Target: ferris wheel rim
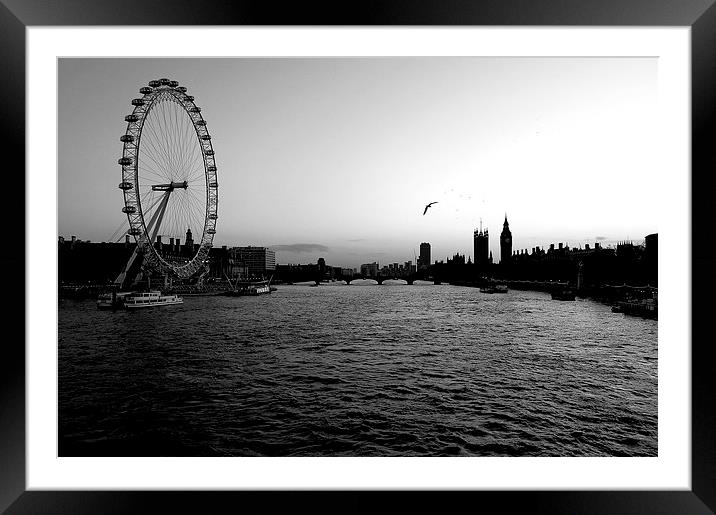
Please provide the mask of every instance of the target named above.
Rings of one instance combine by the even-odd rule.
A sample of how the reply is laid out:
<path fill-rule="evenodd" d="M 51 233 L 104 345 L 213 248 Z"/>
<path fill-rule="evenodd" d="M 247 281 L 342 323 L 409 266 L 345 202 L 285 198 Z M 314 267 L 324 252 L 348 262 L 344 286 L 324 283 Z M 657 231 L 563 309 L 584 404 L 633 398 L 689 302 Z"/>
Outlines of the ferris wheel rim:
<path fill-rule="evenodd" d="M 212 141 L 200 108 L 194 103 L 194 97 L 186 93 L 186 88 L 168 79 L 151 80 L 148 85 L 140 88 L 141 98 L 136 98 L 131 101 L 134 108 L 131 114 L 126 116 L 127 128 L 124 135 L 119 139 L 124 143 L 122 156 L 119 160 L 122 170 L 122 181 L 119 186 L 123 191 L 125 205 L 122 210 L 127 216 L 129 223 L 129 233 L 141 247 L 149 264 L 160 271 L 171 273 L 180 278 L 189 277 L 204 268 L 205 261 L 213 244 L 218 210 L 218 191 L 217 170 Z M 201 152 L 203 168 L 205 204 L 203 225 L 198 249 L 192 249 L 188 261 L 183 264 L 168 262 L 156 249 L 149 232 L 140 194 L 139 166 L 142 136 L 146 120 L 154 108 L 163 101 L 171 101 L 178 105 L 191 122 Z M 168 186 L 173 189 L 174 183 Z"/>

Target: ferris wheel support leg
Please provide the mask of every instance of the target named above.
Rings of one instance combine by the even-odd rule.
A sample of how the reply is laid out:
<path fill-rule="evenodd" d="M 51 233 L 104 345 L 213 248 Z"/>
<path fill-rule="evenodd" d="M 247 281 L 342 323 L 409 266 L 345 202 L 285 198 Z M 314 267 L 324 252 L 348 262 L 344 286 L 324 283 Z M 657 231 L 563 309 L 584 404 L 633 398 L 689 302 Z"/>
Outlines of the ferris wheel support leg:
<path fill-rule="evenodd" d="M 139 254 L 138 250 L 139 244 L 134 250 L 132 254 L 123 269 L 113 283 L 120 289 L 121 289 L 126 279 L 127 274 Z"/>
<path fill-rule="evenodd" d="M 154 241 L 158 232 L 161 222 L 163 218 L 171 191 L 170 190 L 165 193 L 160 206 L 154 213 L 147 226 L 147 231 L 154 229 L 150 240 L 150 244 Z M 138 244 L 123 269 L 113 283 L 121 289 L 126 279 L 127 273 L 136 259 L 141 245 Z"/>
<path fill-rule="evenodd" d="M 147 227 L 148 232 L 154 224 L 152 235 L 150 241 L 151 245 L 155 240 L 162 222 L 166 209 L 172 189 L 166 191 L 162 200 L 160 206 L 155 213 Z M 156 221 L 156 225 L 154 225 L 157 216 L 158 214 L 158 220 Z"/>

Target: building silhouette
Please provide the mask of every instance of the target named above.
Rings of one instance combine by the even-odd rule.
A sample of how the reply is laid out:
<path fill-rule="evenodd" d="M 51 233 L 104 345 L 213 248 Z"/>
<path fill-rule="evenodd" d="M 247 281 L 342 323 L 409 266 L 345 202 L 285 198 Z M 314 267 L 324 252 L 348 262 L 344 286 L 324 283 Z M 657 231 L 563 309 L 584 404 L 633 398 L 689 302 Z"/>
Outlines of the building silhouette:
<path fill-rule="evenodd" d="M 420 254 L 418 260 L 418 268 L 423 269 L 429 267 L 431 262 L 431 244 L 424 242 L 420 244 Z"/>
<path fill-rule="evenodd" d="M 377 277 L 379 269 L 379 264 L 376 262 L 366 264 L 362 264 L 360 267 L 360 271 L 361 275 L 367 278 L 373 278 Z"/>
<path fill-rule="evenodd" d="M 503 224 L 503 228 L 502 232 L 500 236 L 500 264 L 506 265 L 510 263 L 512 254 L 512 236 L 506 214 L 505 215 L 505 219 Z"/>
<path fill-rule="evenodd" d="M 189 249 L 193 249 L 193 245 L 194 245 L 192 233 L 190 229 L 188 228 L 186 233 L 185 242 L 185 246 Z"/>
<path fill-rule="evenodd" d="M 245 247 L 234 247 L 229 250 L 229 255 L 230 263 L 235 270 L 232 276 L 255 277 L 263 277 L 276 270 L 276 266 L 275 251 L 269 249 L 265 247 L 259 247 L 247 246 Z"/>
<path fill-rule="evenodd" d="M 479 266 L 487 265 L 490 261 L 489 252 L 489 236 L 487 228 L 482 229 L 482 222 L 480 222 L 480 228 L 475 230 L 473 235 L 474 239 L 474 248 L 475 264 Z"/>
<path fill-rule="evenodd" d="M 326 265 L 325 258 L 320 257 L 317 262 L 318 270 L 319 274 L 322 276 L 326 274 Z"/>

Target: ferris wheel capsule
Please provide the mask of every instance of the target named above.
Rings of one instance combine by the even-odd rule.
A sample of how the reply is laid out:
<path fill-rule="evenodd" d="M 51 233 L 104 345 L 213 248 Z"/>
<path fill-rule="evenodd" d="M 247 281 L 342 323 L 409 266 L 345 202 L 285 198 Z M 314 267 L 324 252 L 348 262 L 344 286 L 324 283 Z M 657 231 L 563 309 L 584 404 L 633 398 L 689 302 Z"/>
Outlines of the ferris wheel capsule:
<path fill-rule="evenodd" d="M 142 99 L 133 99 L 131 102 L 132 105 L 137 106 L 143 106 L 145 103 L 146 102 Z"/>
<path fill-rule="evenodd" d="M 183 86 L 180 86 L 176 87 L 176 90 L 182 93 L 185 93 L 187 90 L 187 88 Z"/>
<path fill-rule="evenodd" d="M 132 159 L 128 157 L 123 157 L 118 159 L 118 164 L 122 165 L 123 166 L 128 166 L 132 164 Z"/>
<path fill-rule="evenodd" d="M 145 87 L 140 88 L 139 92 L 142 94 L 148 94 L 152 92 L 154 90 L 150 87 L 145 86 Z"/>
<path fill-rule="evenodd" d="M 148 84 L 150 87 L 155 88 L 159 87 L 161 84 L 159 80 L 150 80 Z"/>
<path fill-rule="evenodd" d="M 185 95 L 185 100 L 191 102 L 195 101 L 194 100 L 194 97 L 191 95 Z"/>
<path fill-rule="evenodd" d="M 170 81 L 170 80 L 166 78 L 163 78 L 159 80 L 159 81 L 161 85 L 169 85 Z"/>
<path fill-rule="evenodd" d="M 129 122 L 130 123 L 136 122 L 140 119 L 139 118 L 138 116 L 134 114 L 130 114 L 130 115 L 125 116 L 125 121 Z"/>
<path fill-rule="evenodd" d="M 133 188 L 133 184 L 130 182 L 124 181 L 120 183 L 118 187 L 123 190 L 129 190 Z"/>
<path fill-rule="evenodd" d="M 178 81 L 172 80 L 167 84 L 171 87 L 174 88 L 175 88 L 179 85 Z"/>
<path fill-rule="evenodd" d="M 119 137 L 120 141 L 125 142 L 133 142 L 135 138 L 133 137 L 135 136 L 131 135 L 126 134 Z"/>

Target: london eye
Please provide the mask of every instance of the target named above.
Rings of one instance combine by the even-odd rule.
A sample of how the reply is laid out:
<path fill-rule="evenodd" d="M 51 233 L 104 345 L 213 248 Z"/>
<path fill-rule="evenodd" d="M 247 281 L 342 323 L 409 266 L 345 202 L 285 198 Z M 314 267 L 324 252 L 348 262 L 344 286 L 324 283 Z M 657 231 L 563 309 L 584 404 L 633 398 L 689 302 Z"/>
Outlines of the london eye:
<path fill-rule="evenodd" d="M 127 217 L 129 225 L 128 233 L 135 238 L 137 245 L 131 258 L 115 282 L 121 285 L 137 255 L 143 256 L 142 268 L 184 280 L 205 271 L 216 228 L 218 199 L 217 168 L 211 138 L 201 111 L 185 88 L 176 81 L 164 78 L 149 81 L 148 85 L 138 89 L 141 96 L 132 100 L 133 112 L 125 117 L 127 124 L 125 133 L 119 138 L 123 145 L 122 157 L 117 161 L 121 168 L 121 181 L 119 185 L 124 197 L 123 211 Z"/>

